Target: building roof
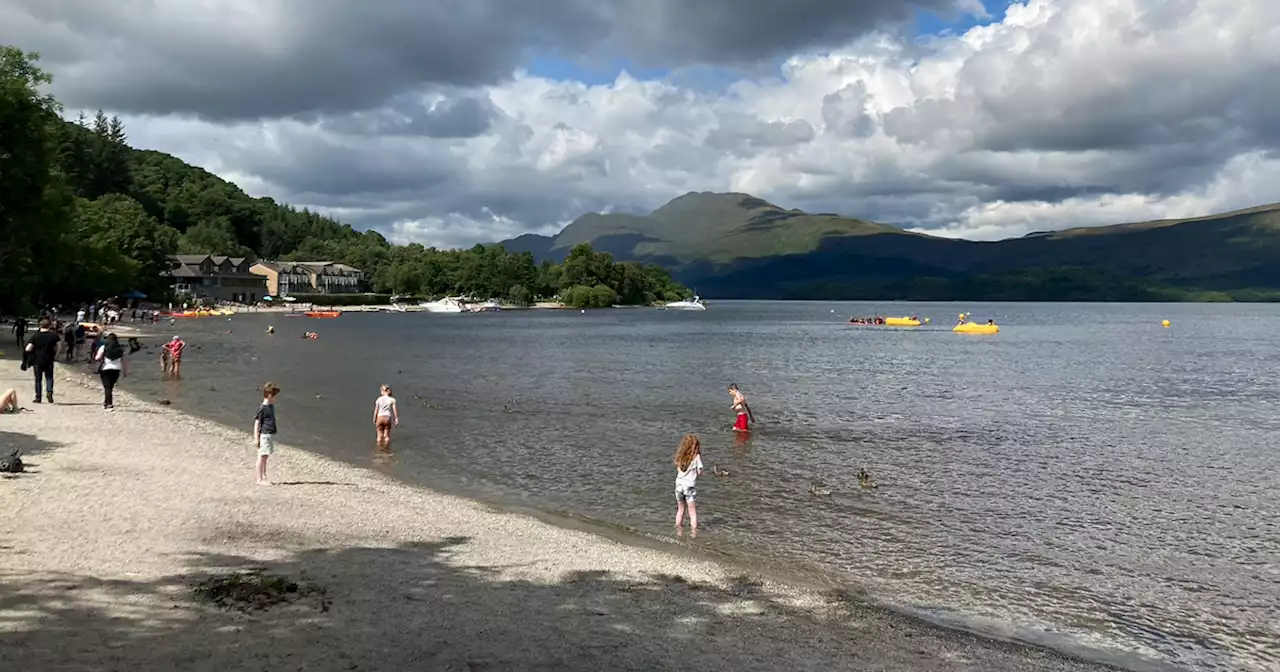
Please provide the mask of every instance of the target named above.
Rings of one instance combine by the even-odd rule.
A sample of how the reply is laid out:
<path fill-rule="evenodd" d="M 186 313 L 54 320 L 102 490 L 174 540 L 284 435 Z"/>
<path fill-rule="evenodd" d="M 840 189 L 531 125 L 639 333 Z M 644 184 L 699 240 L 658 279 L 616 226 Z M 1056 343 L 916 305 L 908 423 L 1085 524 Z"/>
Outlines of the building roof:
<path fill-rule="evenodd" d="M 262 277 L 251 273 L 241 273 L 237 272 L 221 273 L 217 271 L 216 267 L 221 265 L 223 261 L 229 261 L 234 267 L 238 267 L 247 260 L 243 257 L 234 257 L 203 255 L 169 255 L 171 268 L 168 274 L 174 277 L 202 277 L 209 275 L 252 277 Z M 209 261 L 215 265 L 215 271 L 211 274 L 207 274 L 201 271 L 200 267 L 205 261 Z"/>
<path fill-rule="evenodd" d="M 256 262 L 262 264 L 278 272 L 295 273 L 311 273 L 332 275 L 338 273 L 363 273 L 360 269 L 344 264 L 327 261 L 321 261 L 263 262 Z"/>

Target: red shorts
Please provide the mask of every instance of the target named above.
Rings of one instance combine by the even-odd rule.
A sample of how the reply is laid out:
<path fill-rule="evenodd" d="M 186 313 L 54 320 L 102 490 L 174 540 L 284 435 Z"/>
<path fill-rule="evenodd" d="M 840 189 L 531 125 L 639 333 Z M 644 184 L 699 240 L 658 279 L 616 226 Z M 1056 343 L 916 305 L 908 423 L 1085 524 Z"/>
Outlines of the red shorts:
<path fill-rule="evenodd" d="M 734 430 L 741 431 L 749 431 L 748 420 L 748 414 L 738 414 L 737 419 L 733 428 Z"/>

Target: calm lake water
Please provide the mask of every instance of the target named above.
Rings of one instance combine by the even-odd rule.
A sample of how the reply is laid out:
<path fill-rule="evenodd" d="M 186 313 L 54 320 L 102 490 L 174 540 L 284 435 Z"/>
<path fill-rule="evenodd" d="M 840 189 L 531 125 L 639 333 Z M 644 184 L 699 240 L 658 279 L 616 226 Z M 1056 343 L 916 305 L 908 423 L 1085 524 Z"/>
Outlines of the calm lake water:
<path fill-rule="evenodd" d="M 261 315 L 179 321 L 174 328 L 190 342 L 182 382 L 159 382 L 157 366 L 138 367 L 123 388 L 249 430 L 261 382 L 270 379 L 284 387 L 279 413 L 283 441 L 414 481 L 546 511 L 586 516 L 652 535 L 672 535 L 673 452 L 683 432 L 701 434 L 706 464 L 731 470 L 731 477 L 699 479 L 702 532 L 695 544 L 765 567 L 784 567 L 866 591 L 891 605 L 986 632 L 1036 641 L 1114 661 L 1139 654 L 1173 666 L 1204 670 L 1280 670 L 1280 462 L 1276 446 L 1280 305 L 921 304 L 713 302 L 704 314 L 654 310 L 526 311 L 474 315 L 348 314 L 334 321 Z M 391 460 L 374 457 L 371 406 L 381 382 L 393 384 L 403 416 Z M 740 384 L 760 421 L 749 441 L 734 435 L 725 385 Z M 877 314 L 929 316 L 936 325 L 913 330 L 850 326 L 848 316 Z M 1003 325 L 995 337 L 955 335 L 948 330 L 961 309 Z M 813 498 L 807 490 L 815 478 L 834 489 L 830 498 Z M 864 467 L 880 488 L 860 490 L 854 474 Z M 321 332 L 317 342 L 298 338 L 306 328 Z"/>

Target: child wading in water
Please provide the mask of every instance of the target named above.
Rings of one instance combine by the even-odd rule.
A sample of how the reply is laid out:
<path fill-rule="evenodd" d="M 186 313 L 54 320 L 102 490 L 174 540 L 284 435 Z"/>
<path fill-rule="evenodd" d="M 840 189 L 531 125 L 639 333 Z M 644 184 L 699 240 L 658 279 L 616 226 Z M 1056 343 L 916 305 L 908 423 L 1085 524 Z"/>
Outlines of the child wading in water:
<path fill-rule="evenodd" d="M 677 535 L 682 534 L 682 524 L 686 507 L 688 508 L 691 535 L 696 536 L 697 530 L 696 495 L 696 480 L 704 468 L 700 457 L 700 442 L 696 435 L 688 434 L 683 439 L 674 456 L 674 463 L 677 468 L 677 474 L 675 491 L 677 503 L 676 521 Z"/>
<path fill-rule="evenodd" d="M 377 446 L 384 450 L 389 450 L 392 426 L 398 426 L 398 410 L 395 399 L 392 395 L 392 388 L 384 384 L 381 388 L 381 396 L 375 400 L 374 414 L 374 422 L 376 430 L 376 436 Z"/>
<path fill-rule="evenodd" d="M 746 432 L 750 432 L 749 421 L 751 413 L 745 397 L 740 391 L 735 383 L 728 386 L 728 391 L 732 399 L 731 409 L 736 411 L 737 415 L 736 421 L 733 427 L 733 431 Z"/>
<path fill-rule="evenodd" d="M 272 485 L 267 478 L 267 467 L 268 459 L 276 450 L 276 443 L 277 427 L 274 402 L 280 390 L 274 383 L 268 382 L 263 387 L 263 401 L 255 417 L 254 432 L 255 445 L 258 449 L 257 476 L 257 485 Z"/>

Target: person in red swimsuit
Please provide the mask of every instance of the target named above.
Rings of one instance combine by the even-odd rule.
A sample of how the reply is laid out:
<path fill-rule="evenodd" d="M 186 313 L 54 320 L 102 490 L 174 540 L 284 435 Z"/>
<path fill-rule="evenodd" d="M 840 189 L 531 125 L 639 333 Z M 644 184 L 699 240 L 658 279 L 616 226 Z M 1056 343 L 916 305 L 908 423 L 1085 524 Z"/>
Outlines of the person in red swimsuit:
<path fill-rule="evenodd" d="M 181 340 L 179 336 L 175 335 L 170 342 L 163 347 L 168 352 L 170 363 L 169 371 L 174 378 L 180 376 L 180 367 L 182 354 L 186 344 Z"/>
<path fill-rule="evenodd" d="M 746 432 L 750 431 L 749 425 L 750 417 L 750 410 L 744 395 L 741 393 L 736 384 L 732 384 L 728 386 L 728 391 L 733 400 L 731 409 L 736 411 L 737 415 L 736 421 L 733 427 L 733 431 Z"/>

